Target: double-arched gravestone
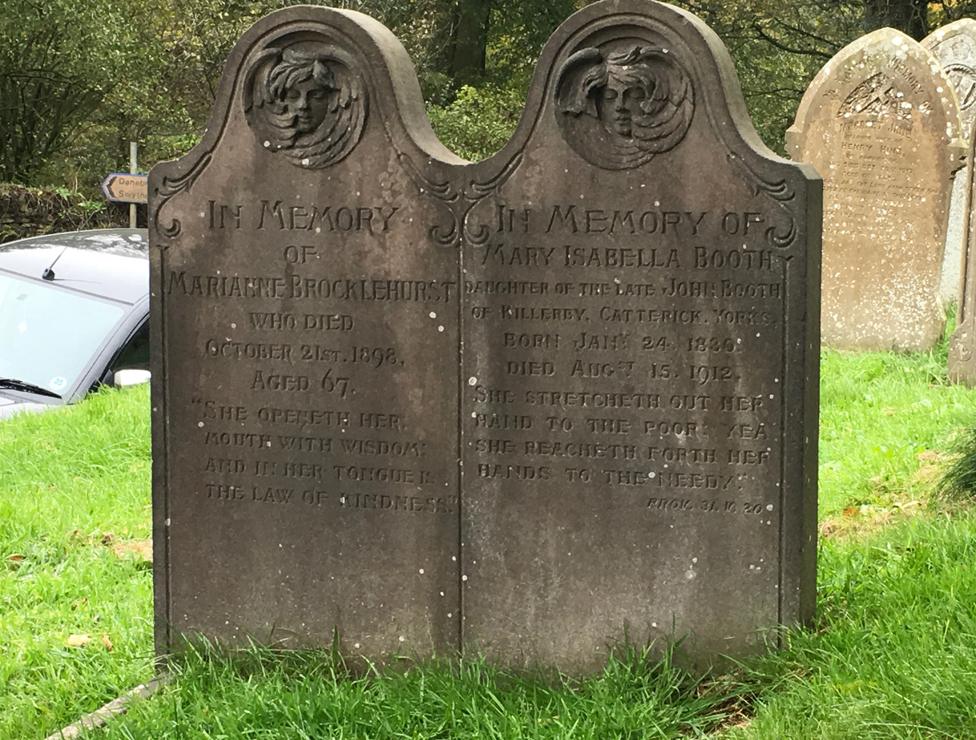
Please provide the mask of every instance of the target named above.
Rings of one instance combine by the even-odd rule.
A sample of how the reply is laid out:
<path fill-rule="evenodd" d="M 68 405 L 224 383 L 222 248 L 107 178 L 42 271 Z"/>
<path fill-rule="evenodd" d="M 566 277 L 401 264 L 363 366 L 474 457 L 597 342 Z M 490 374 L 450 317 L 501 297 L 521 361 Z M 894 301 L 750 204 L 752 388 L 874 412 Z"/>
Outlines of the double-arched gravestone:
<path fill-rule="evenodd" d="M 412 66 L 399 42 L 380 23 L 355 12 L 306 7 L 283 10 L 260 21 L 240 40 L 229 59 L 206 137 L 183 159 L 156 167 L 150 175 L 154 353 L 154 496 L 157 645 L 162 652 L 176 648 L 181 635 L 199 634 L 233 645 L 249 640 L 291 646 L 337 645 L 343 653 L 378 660 L 472 652 L 511 666 L 547 665 L 578 673 L 601 665 L 613 645 L 685 636 L 684 648 L 698 661 L 762 647 L 768 629 L 807 620 L 814 607 L 820 182 L 811 169 L 779 159 L 761 145 L 748 120 L 727 52 L 703 22 L 674 7 L 636 0 L 589 5 L 558 28 L 542 54 L 519 126 L 508 145 L 485 162 L 467 163 L 440 145 L 429 126 Z"/>

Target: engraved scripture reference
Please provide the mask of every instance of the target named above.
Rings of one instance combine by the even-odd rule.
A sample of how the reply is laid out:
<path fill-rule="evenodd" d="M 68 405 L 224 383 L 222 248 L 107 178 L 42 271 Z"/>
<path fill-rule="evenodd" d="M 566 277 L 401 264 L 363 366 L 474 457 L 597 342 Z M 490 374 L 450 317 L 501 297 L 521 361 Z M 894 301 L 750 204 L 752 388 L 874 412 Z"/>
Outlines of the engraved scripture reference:
<path fill-rule="evenodd" d="M 657 154 L 669 151 L 678 145 L 688 131 L 694 111 L 694 92 L 689 76 L 666 49 L 647 46 L 636 46 L 628 50 L 608 53 L 593 47 L 583 49 L 571 55 L 559 70 L 556 89 L 556 106 L 559 125 L 569 145 L 586 160 L 602 168 L 615 170 L 635 168 L 648 162 Z"/>
<path fill-rule="evenodd" d="M 327 167 L 341 160 L 352 151 L 361 136 L 367 112 L 367 96 L 363 80 L 354 70 L 354 63 L 349 55 L 333 46 L 319 45 L 306 48 L 270 48 L 259 54 L 249 70 L 245 81 L 244 106 L 248 122 L 264 147 L 275 153 L 281 152 L 294 165 L 314 169 Z"/>

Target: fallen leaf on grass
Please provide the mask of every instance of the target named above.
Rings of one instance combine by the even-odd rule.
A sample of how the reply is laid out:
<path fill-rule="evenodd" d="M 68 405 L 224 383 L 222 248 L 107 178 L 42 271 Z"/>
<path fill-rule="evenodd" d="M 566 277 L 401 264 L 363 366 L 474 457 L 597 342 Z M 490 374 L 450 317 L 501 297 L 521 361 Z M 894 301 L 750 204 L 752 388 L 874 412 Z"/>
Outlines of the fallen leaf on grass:
<path fill-rule="evenodd" d="M 153 553 L 152 540 L 137 540 L 116 542 L 112 546 L 112 550 L 115 555 L 120 558 L 131 556 L 141 561 L 151 563 L 153 559 Z"/>
<path fill-rule="evenodd" d="M 907 512 L 911 510 L 922 506 L 922 501 L 912 500 L 911 501 L 901 502 L 895 502 L 892 507 L 903 512 Z"/>
<path fill-rule="evenodd" d="M 842 512 L 844 516 L 850 517 L 857 516 L 860 512 L 860 508 L 851 506 L 853 507 L 846 507 Z"/>
<path fill-rule="evenodd" d="M 19 563 L 25 559 L 25 555 L 15 553 L 8 556 L 8 561 L 12 563 Z"/>
<path fill-rule="evenodd" d="M 102 634 L 100 639 L 104 647 L 110 652 L 115 648 L 111 640 L 107 634 Z"/>
<path fill-rule="evenodd" d="M 91 637 L 86 634 L 70 634 L 65 642 L 66 646 L 76 648 L 84 647 L 91 642 Z"/>
<path fill-rule="evenodd" d="M 942 466 L 935 464 L 922 464 L 912 477 L 912 482 L 922 485 L 929 489 L 935 487 L 944 472 Z"/>

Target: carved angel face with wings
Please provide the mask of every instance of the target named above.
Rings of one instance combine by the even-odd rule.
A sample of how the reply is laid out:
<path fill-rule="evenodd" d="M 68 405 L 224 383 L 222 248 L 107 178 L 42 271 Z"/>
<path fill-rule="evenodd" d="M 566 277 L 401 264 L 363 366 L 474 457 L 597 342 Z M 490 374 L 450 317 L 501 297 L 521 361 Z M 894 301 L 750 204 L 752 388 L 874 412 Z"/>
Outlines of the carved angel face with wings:
<path fill-rule="evenodd" d="M 689 77 L 665 50 L 652 47 L 635 46 L 629 50 L 606 54 L 597 48 L 586 48 L 571 55 L 559 71 L 557 86 L 557 111 L 563 115 L 560 123 L 571 145 L 588 160 L 600 166 L 615 169 L 635 167 L 648 161 L 656 154 L 670 150 L 680 142 L 689 127 L 694 108 L 694 95 Z M 602 127 L 602 133 L 587 124 L 588 119 Z"/>
<path fill-rule="evenodd" d="M 245 90 L 245 110 L 249 124 L 263 140 L 264 146 L 274 152 L 281 151 L 294 164 L 310 168 L 321 168 L 337 162 L 349 153 L 360 137 L 365 119 L 366 105 L 365 87 L 360 77 L 353 71 L 350 57 L 334 47 L 321 46 L 316 49 L 268 49 L 257 58 L 250 69 Z"/>

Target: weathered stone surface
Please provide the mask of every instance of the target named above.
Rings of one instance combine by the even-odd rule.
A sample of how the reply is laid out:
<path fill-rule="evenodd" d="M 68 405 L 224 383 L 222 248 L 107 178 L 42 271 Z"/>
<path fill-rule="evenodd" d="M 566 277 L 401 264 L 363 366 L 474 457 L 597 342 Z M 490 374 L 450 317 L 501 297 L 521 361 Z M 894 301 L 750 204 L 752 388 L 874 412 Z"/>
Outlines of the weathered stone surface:
<path fill-rule="evenodd" d="M 957 327 L 950 341 L 949 362 L 949 376 L 955 380 L 976 386 L 976 357 L 974 353 L 976 337 L 976 318 L 972 309 L 976 298 L 976 263 L 973 258 L 972 250 L 976 244 L 976 222 L 973 212 L 974 169 L 973 165 L 976 125 L 976 20 L 962 19 L 937 30 L 922 42 L 940 62 L 956 93 L 960 108 L 962 133 L 968 147 L 966 163 L 956 176 L 952 194 L 942 287 L 943 296 L 958 301 Z"/>
<path fill-rule="evenodd" d="M 591 4 L 563 24 L 543 51 L 520 126 L 505 149 L 484 162 L 466 164 L 439 145 L 428 127 L 413 71 L 400 46 L 380 25 L 356 13 L 307 7 L 279 11 L 248 32 L 231 55 L 208 135 L 197 149 L 151 173 L 154 316 L 154 485 L 158 646 L 168 651 L 183 633 L 327 646 L 337 631 L 344 652 L 376 659 L 468 651 L 509 666 L 550 665 L 574 672 L 597 668 L 615 643 L 686 635 L 685 650 L 698 661 L 761 649 L 765 630 L 809 619 L 814 609 L 820 181 L 810 168 L 780 159 L 763 147 L 751 129 L 726 50 L 701 21 L 670 6 L 635 0 Z M 325 91 L 318 103 L 305 76 Z"/>
<path fill-rule="evenodd" d="M 843 48 L 817 75 L 803 97 L 793 127 L 787 132 L 787 146 L 794 160 L 812 163 L 825 178 L 823 268 L 821 325 L 823 342 L 835 347 L 869 349 L 928 349 L 939 339 L 943 322 L 938 293 L 953 172 L 959 165 L 963 154 L 956 97 L 935 58 L 914 40 L 894 29 L 880 29 Z"/>
<path fill-rule="evenodd" d="M 161 544 L 156 583 L 158 641 L 165 651 L 181 632 L 198 632 L 230 642 L 247 638 L 296 646 L 329 644 L 337 630 L 347 650 L 367 655 L 430 654 L 457 644 L 459 631 L 458 514 L 457 255 L 427 239 L 427 223 L 438 217 L 437 204 L 419 192 L 400 159 L 460 161 L 438 145 L 425 122 L 417 84 L 404 50 L 383 26 L 360 14 L 306 8 L 275 13 L 256 24 L 231 53 L 205 139 L 185 157 L 151 172 L 155 354 L 154 415 L 155 540 Z"/>
<path fill-rule="evenodd" d="M 969 208 L 967 247 L 965 253 L 963 292 L 958 308 L 956 329 L 950 339 L 948 357 L 948 375 L 953 381 L 976 387 L 976 253 L 976 218 L 971 210 L 974 204 L 970 203 Z M 968 167 L 965 171 L 970 199 L 976 190 L 976 168 Z M 976 136 L 970 137 L 968 158 L 970 162 L 976 155 Z"/>
<path fill-rule="evenodd" d="M 965 18 L 936 30 L 921 42 L 938 60 L 957 95 L 961 127 L 961 137 L 967 144 L 971 143 L 976 122 L 976 20 Z M 971 214 L 972 180 L 971 161 L 968 157 L 965 166 L 955 175 L 949 211 L 949 219 L 940 287 L 940 294 L 944 302 L 962 302 L 962 287 Z"/>

